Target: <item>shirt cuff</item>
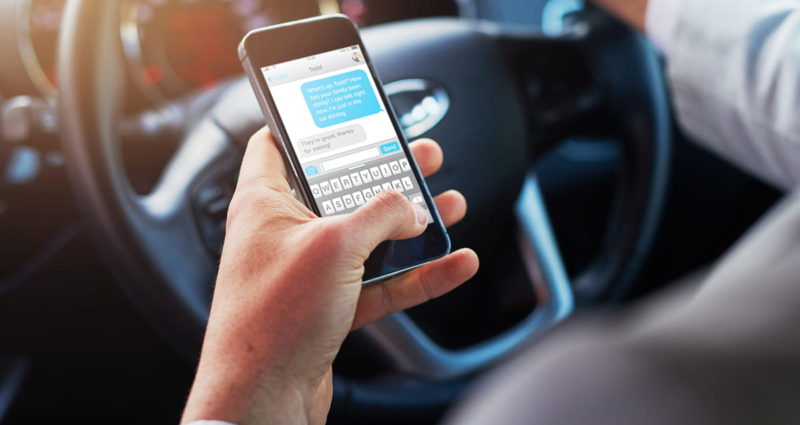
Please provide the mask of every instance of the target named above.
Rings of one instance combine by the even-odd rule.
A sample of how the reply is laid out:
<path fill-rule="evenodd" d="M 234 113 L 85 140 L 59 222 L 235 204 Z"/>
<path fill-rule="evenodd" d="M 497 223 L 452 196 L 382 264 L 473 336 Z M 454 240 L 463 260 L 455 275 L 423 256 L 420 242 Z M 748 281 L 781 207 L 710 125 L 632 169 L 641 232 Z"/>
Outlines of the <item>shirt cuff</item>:
<path fill-rule="evenodd" d="M 675 30 L 680 16 L 681 7 L 684 0 L 649 0 L 646 13 L 645 29 L 648 37 L 664 55 L 668 56 L 673 42 Z"/>

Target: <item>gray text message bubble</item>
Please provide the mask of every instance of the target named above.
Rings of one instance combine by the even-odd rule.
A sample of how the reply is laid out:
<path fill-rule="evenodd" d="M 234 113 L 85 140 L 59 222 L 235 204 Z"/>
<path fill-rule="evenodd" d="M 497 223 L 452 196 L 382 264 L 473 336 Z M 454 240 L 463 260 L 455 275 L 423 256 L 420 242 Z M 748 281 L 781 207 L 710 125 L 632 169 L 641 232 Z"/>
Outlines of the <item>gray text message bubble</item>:
<path fill-rule="evenodd" d="M 303 157 L 321 154 L 337 149 L 361 142 L 366 140 L 366 134 L 362 125 L 358 124 L 348 126 L 311 136 L 298 140 L 297 144 L 298 148 L 298 156 Z"/>

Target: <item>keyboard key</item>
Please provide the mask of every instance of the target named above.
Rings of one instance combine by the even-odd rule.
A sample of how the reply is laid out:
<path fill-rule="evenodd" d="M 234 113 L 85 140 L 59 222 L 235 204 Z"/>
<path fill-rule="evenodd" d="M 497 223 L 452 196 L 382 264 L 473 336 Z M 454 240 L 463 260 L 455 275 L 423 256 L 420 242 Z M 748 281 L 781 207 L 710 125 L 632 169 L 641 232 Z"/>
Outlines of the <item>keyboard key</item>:
<path fill-rule="evenodd" d="M 379 166 L 383 177 L 385 178 L 391 176 L 392 174 L 388 164 L 382 164 Z"/>
<path fill-rule="evenodd" d="M 402 180 L 403 185 L 406 190 L 412 190 L 414 187 L 410 177 L 403 177 Z"/>
<path fill-rule="evenodd" d="M 345 208 L 342 198 L 338 197 L 332 200 L 333 205 L 336 211 L 336 212 L 340 212 L 344 210 Z"/>
<path fill-rule="evenodd" d="M 392 185 L 391 182 L 386 182 L 381 185 L 382 187 L 382 189 L 392 189 Z"/>
<path fill-rule="evenodd" d="M 360 174 L 357 171 L 356 173 L 352 173 L 350 176 L 352 183 L 355 187 L 362 185 L 362 182 Z"/>
<path fill-rule="evenodd" d="M 407 158 L 404 158 L 399 161 L 400 166 L 403 171 L 408 171 L 411 169 L 410 166 L 409 162 Z"/>
<path fill-rule="evenodd" d="M 340 181 L 338 178 L 330 179 L 330 183 L 332 188 L 334 192 L 339 192 L 343 189 Z"/>
<path fill-rule="evenodd" d="M 389 167 L 394 175 L 396 175 L 402 172 L 401 166 L 400 165 L 398 161 L 394 161 L 390 163 L 389 162 Z"/>
<path fill-rule="evenodd" d="M 350 194 L 349 194 L 342 196 L 345 207 L 348 209 L 355 207 L 355 202 L 352 195 Z"/>
<path fill-rule="evenodd" d="M 352 196 L 357 206 L 358 205 L 362 205 L 365 203 L 365 199 L 361 191 L 357 191 L 352 194 Z"/>
<path fill-rule="evenodd" d="M 427 206 L 423 197 L 421 194 L 413 194 L 410 198 L 411 201 L 418 204 L 424 208 L 426 210 L 427 214 L 428 220 L 427 219 L 428 224 L 433 223 L 433 217 L 430 211 Z"/>
<path fill-rule="evenodd" d="M 373 192 L 371 188 L 367 188 L 362 191 L 362 192 L 366 201 L 370 200 L 374 196 Z"/>
<path fill-rule="evenodd" d="M 350 177 L 350 176 L 347 175 L 340 177 L 340 180 L 342 185 L 344 189 L 350 189 L 353 187 Z"/>
<path fill-rule="evenodd" d="M 360 175 L 364 183 L 369 183 L 372 181 L 371 174 L 369 170 L 362 170 L 361 172 L 360 170 Z"/>
<path fill-rule="evenodd" d="M 322 196 L 322 192 L 319 186 L 320 185 L 312 185 L 311 184 L 310 189 L 312 193 L 315 198 L 319 198 Z"/>
<path fill-rule="evenodd" d="M 333 214 L 335 211 L 333 205 L 331 201 L 324 201 L 322 204 L 322 208 L 325 215 Z"/>
<path fill-rule="evenodd" d="M 376 194 L 376 196 L 383 190 L 382 187 L 379 185 L 375 185 L 377 186 L 373 186 L 372 190 L 375 196 Z"/>
<path fill-rule="evenodd" d="M 403 185 L 400 180 L 394 180 L 390 183 L 392 183 L 392 188 L 397 191 L 402 193 L 404 190 Z"/>
<path fill-rule="evenodd" d="M 372 177 L 373 180 L 379 180 L 383 177 L 382 176 L 380 169 L 377 167 L 374 167 L 370 168 L 370 173 Z"/>
<path fill-rule="evenodd" d="M 327 181 L 320 183 L 320 187 L 324 195 L 329 195 L 333 193 L 329 182 Z"/>

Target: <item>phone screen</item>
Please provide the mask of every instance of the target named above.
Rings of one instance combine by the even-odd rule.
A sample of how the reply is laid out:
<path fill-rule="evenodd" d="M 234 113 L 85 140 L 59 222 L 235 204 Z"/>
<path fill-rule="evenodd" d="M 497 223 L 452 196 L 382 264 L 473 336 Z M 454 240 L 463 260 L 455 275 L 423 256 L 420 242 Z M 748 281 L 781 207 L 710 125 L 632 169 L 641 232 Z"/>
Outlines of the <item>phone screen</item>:
<path fill-rule="evenodd" d="M 318 211 L 323 216 L 342 214 L 355 210 L 383 190 L 393 189 L 428 210 L 429 222 L 434 222 L 418 181 L 392 122 L 390 115 L 380 96 L 374 78 L 358 44 L 290 61 L 262 67 L 262 71 L 292 147 L 304 173 Z"/>

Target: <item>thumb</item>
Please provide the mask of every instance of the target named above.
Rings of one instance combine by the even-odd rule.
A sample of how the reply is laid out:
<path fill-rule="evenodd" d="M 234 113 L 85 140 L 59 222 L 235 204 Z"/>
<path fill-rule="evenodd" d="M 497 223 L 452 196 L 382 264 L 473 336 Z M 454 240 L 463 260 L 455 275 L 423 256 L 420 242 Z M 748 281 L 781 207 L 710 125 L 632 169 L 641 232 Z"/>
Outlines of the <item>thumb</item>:
<path fill-rule="evenodd" d="M 287 177 L 287 172 L 277 142 L 267 127 L 264 127 L 253 135 L 250 140 L 244 155 L 238 178 L 239 182 L 246 182 L 258 179 L 261 180 L 267 180 L 273 187 L 288 191 L 290 190 Z"/>
<path fill-rule="evenodd" d="M 419 235 L 427 228 L 428 214 L 422 207 L 410 201 L 404 195 L 392 190 L 384 190 L 366 204 L 350 214 L 335 217 L 354 241 L 360 249 L 371 252 L 381 243 L 388 240 L 395 240 L 408 239 Z"/>

